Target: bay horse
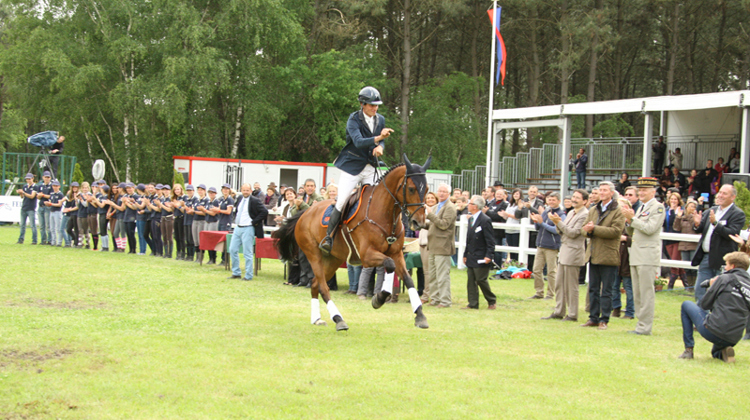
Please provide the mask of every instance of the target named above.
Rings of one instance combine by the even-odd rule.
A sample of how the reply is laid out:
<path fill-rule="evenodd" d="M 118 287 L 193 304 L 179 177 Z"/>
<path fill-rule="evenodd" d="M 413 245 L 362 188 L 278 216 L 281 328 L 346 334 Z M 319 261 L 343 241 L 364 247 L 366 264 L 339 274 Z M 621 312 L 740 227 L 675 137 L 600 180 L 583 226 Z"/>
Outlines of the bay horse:
<path fill-rule="evenodd" d="M 404 154 L 404 162 L 393 167 L 384 174 L 374 186 L 367 185 L 361 195 L 357 214 L 347 220 L 347 212 L 342 213 L 342 224 L 334 231 L 333 244 L 330 255 L 324 255 L 318 245 L 327 232 L 321 221 L 325 211 L 335 200 L 322 201 L 288 219 L 272 236 L 277 239 L 275 245 L 283 260 L 290 261 L 297 257 L 299 250 L 303 251 L 311 266 L 314 276 L 311 287 L 311 324 L 316 325 L 327 325 L 321 318 L 318 294 L 322 295 L 330 316 L 335 323 L 337 331 L 347 330 L 348 326 L 331 298 L 327 282 L 344 262 L 365 267 L 384 266 L 386 273 L 383 290 L 372 297 L 372 307 L 378 310 L 392 293 L 394 272 L 398 274 L 407 288 L 417 328 L 429 328 L 422 310 L 421 300 L 407 271 L 403 254 L 404 230 L 402 214 L 406 215 L 411 229 L 416 230 L 425 226 L 424 198 L 428 188 L 425 173 L 431 162 L 431 156 L 423 166 L 412 164 Z"/>

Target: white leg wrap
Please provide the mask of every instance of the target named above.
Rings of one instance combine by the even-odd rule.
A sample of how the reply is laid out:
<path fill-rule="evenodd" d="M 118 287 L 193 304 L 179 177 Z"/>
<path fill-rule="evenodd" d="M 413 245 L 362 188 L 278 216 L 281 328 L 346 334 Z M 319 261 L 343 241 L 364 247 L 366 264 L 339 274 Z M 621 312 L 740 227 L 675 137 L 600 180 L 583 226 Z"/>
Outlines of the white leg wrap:
<path fill-rule="evenodd" d="M 342 316 L 341 315 L 335 304 L 333 300 L 329 300 L 327 304 L 327 308 L 331 318 L 332 321 L 336 315 Z"/>
<path fill-rule="evenodd" d="M 416 312 L 418 308 L 422 306 L 421 300 L 418 293 L 416 289 L 412 287 L 408 289 L 408 291 L 410 302 L 414 313 L 415 312 Z"/>
<path fill-rule="evenodd" d="M 393 293 L 393 289 L 394 277 L 395 273 L 386 273 L 385 275 L 384 282 L 382 287 L 382 291 L 392 294 Z"/>
<path fill-rule="evenodd" d="M 319 300 L 317 299 L 311 299 L 311 324 L 316 324 L 314 323 L 320 319 L 321 319 Z"/>

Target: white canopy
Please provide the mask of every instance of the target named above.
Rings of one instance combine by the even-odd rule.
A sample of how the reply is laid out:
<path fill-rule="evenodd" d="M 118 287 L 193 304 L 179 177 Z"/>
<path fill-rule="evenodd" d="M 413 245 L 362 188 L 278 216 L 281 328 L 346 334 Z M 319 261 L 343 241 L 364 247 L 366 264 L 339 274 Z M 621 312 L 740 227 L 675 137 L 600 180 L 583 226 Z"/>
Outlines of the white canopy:
<path fill-rule="evenodd" d="M 494 109 L 492 115 L 491 145 L 488 145 L 487 168 L 487 184 L 498 177 L 499 143 L 495 138 L 499 131 L 505 129 L 556 126 L 563 130 L 560 162 L 567 162 L 567 157 L 570 153 L 571 117 L 578 115 L 596 115 L 640 112 L 645 115 L 644 138 L 643 173 L 649 174 L 651 170 L 651 150 L 653 119 L 652 114 L 657 112 L 709 110 L 728 108 L 727 113 L 734 113 L 738 107 L 741 112 L 741 122 L 739 131 L 741 159 L 740 173 L 748 173 L 750 169 L 750 90 L 735 91 L 688 95 L 651 97 L 582 103 L 566 104 L 509 109 Z M 561 194 L 565 196 L 568 186 L 567 165 L 561 165 Z M 735 130 L 734 126 L 726 129 Z"/>

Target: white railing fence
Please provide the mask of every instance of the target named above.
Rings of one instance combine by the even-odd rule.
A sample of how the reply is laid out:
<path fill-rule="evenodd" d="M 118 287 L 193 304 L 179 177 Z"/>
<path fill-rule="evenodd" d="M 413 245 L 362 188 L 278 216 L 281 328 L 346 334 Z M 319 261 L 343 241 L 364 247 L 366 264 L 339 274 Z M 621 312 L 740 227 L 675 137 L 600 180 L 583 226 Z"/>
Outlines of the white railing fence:
<path fill-rule="evenodd" d="M 520 220 L 520 225 L 504 223 L 493 223 L 493 229 L 504 229 L 507 231 L 517 231 L 520 233 L 519 242 L 519 246 L 496 245 L 495 252 L 510 252 L 518 254 L 518 261 L 526 265 L 528 264 L 528 255 L 536 255 L 536 249 L 528 246 L 530 232 L 537 230 L 527 217 Z M 460 221 L 455 222 L 459 230 L 458 240 L 455 244 L 458 250 L 458 257 L 457 262 L 459 270 L 465 268 L 462 257 L 465 249 L 466 239 L 468 231 L 468 215 L 462 215 Z M 662 240 L 672 240 L 697 243 L 700 239 L 700 235 L 694 234 L 668 233 L 662 232 L 661 235 Z M 666 259 L 661 259 L 661 266 L 688 269 L 698 269 L 696 267 L 691 266 L 689 261 L 685 261 Z"/>

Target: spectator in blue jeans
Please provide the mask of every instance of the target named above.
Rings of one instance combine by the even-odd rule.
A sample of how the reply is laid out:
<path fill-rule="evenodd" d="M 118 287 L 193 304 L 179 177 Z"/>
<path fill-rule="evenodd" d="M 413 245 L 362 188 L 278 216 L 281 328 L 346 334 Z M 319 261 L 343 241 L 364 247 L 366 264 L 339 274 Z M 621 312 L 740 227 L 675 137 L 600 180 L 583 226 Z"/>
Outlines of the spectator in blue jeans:
<path fill-rule="evenodd" d="M 614 281 L 612 293 L 612 317 L 619 317 L 622 315 L 622 319 L 634 319 L 634 302 L 632 280 L 630 272 L 629 253 L 629 249 L 632 239 L 627 233 L 627 228 L 623 230 L 620 241 L 620 265 Z M 626 296 L 626 303 L 624 315 L 622 313 L 622 305 L 620 287 L 624 288 Z M 621 197 L 618 201 L 622 208 L 632 208 L 630 201 Z"/>
<path fill-rule="evenodd" d="M 25 236 L 27 217 L 30 221 L 32 232 L 32 245 L 37 245 L 36 215 L 37 195 L 37 189 L 34 183 L 33 175 L 29 172 L 25 177 L 26 185 L 23 187 L 17 190 L 18 195 L 22 197 L 23 199 L 20 216 L 20 235 L 17 244 L 23 244 Z"/>
<path fill-rule="evenodd" d="M 345 294 L 352 294 L 356 295 L 358 287 L 360 275 L 361 275 L 362 267 L 361 265 L 357 266 L 354 266 L 347 263 L 347 268 L 349 284 L 349 287 Z"/>
<path fill-rule="evenodd" d="M 740 341 L 750 314 L 750 276 L 747 271 L 750 264 L 750 257 L 743 252 L 732 252 L 724 256 L 726 271 L 721 275 L 708 280 L 696 286 L 708 289 L 703 297 L 697 304 L 691 301 L 682 302 L 681 313 L 685 351 L 678 357 L 684 359 L 693 359 L 695 342 L 693 336 L 694 326 L 702 337 L 714 344 L 711 352 L 713 357 L 731 363 L 735 361 L 734 346 Z"/>

